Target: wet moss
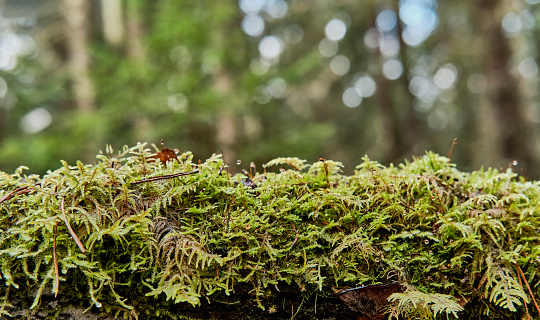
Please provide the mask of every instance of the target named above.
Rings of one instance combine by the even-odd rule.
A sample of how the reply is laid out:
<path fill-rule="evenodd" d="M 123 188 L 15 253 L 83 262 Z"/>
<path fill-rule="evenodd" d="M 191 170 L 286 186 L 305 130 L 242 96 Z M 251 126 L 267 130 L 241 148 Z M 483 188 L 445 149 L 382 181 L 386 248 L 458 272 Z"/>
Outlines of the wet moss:
<path fill-rule="evenodd" d="M 109 147 L 95 165 L 63 163 L 62 167 L 43 176 L 25 175 L 22 167 L 12 174 L 0 172 L 0 279 L 4 284 L 0 290 L 0 317 L 35 317 L 67 314 L 86 310 L 87 316 L 150 319 L 214 319 L 341 319 L 354 316 L 333 294 L 337 290 L 362 284 L 400 282 L 407 290 L 391 296 L 391 315 L 409 316 L 475 318 L 488 315 L 503 319 L 517 318 L 524 314 L 526 301 L 530 315 L 536 315 L 525 281 L 530 285 L 534 297 L 538 301 L 540 288 L 540 242 L 539 183 L 520 178 L 510 170 L 502 172 L 491 168 L 468 173 L 458 171 L 447 158 L 431 153 L 400 165 L 387 168 L 365 157 L 352 175 L 342 175 L 340 163 L 323 159 L 313 164 L 294 158 L 279 158 L 259 167 L 254 165 L 235 175 L 218 154 L 201 163 L 194 163 L 189 151 L 163 163 L 143 143 L 115 154 Z"/>

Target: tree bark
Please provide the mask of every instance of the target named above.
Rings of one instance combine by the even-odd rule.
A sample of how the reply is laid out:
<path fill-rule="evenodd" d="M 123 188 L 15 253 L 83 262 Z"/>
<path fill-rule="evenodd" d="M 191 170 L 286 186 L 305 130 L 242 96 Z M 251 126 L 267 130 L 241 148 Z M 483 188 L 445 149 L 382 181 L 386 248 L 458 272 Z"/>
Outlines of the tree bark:
<path fill-rule="evenodd" d="M 502 16 L 505 12 L 503 6 L 505 2 L 498 0 L 484 0 L 479 3 L 477 19 L 479 23 L 479 30 L 486 43 L 486 47 L 484 67 L 488 83 L 488 98 L 498 122 L 499 143 L 502 157 L 507 163 L 517 159 L 527 175 L 538 176 L 538 171 L 534 165 L 539 159 L 532 149 L 528 147 L 534 139 L 530 121 L 526 118 L 523 105 L 519 95 L 517 81 L 508 69 L 512 58 L 512 49 L 509 39 L 503 35 L 501 27 Z"/>
<path fill-rule="evenodd" d="M 77 109 L 84 112 L 88 112 L 94 109 L 95 99 L 95 94 L 94 87 L 89 75 L 90 57 L 88 50 L 88 33 L 89 21 L 87 13 L 89 10 L 87 1 L 83 0 L 63 0 L 62 4 L 62 11 L 66 25 L 66 39 L 69 70 L 71 74 L 72 88 L 74 98 Z"/>
<path fill-rule="evenodd" d="M 113 46 L 117 47 L 121 45 L 124 37 L 124 26 L 122 16 L 122 0 L 101 0 L 101 13 L 104 37 L 107 43 Z"/>

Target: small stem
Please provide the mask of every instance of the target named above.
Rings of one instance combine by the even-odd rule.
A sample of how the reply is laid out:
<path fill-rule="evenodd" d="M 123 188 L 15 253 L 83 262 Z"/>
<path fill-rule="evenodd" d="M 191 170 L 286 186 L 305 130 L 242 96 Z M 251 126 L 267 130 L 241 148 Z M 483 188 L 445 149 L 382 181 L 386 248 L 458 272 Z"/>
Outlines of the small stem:
<path fill-rule="evenodd" d="M 57 297 L 59 286 L 59 271 L 57 259 L 56 245 L 57 231 L 57 225 L 55 225 L 54 234 L 53 254 L 53 259 L 55 275 L 55 283 L 54 288 L 56 288 L 55 294 L 55 298 Z"/>
<path fill-rule="evenodd" d="M 177 173 L 175 174 L 166 175 L 154 177 L 147 179 L 131 182 L 131 184 L 136 184 L 148 182 L 156 181 L 160 180 L 169 179 L 186 175 L 194 174 L 199 172 L 199 170 L 193 170 L 195 171 Z"/>
<path fill-rule="evenodd" d="M 85 253 L 85 249 L 84 246 L 75 233 L 71 227 L 66 217 L 64 207 L 64 197 L 62 197 L 61 204 L 61 210 L 63 215 L 64 221 L 67 227 L 70 234 L 76 243 L 79 248 L 82 252 L 83 253 Z"/>
<path fill-rule="evenodd" d="M 528 283 L 525 276 L 518 263 L 516 261 L 515 265 L 518 272 L 518 277 L 521 276 L 528 289 L 529 293 L 538 312 L 540 315 L 540 309 L 536 301 Z"/>

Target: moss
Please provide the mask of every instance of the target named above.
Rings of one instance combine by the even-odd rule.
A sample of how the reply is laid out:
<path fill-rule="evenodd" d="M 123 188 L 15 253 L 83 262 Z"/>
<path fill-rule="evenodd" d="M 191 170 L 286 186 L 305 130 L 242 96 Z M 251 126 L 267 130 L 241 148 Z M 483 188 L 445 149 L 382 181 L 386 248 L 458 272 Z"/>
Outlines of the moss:
<path fill-rule="evenodd" d="M 163 319 L 216 318 L 287 319 L 343 318 L 352 315 L 332 294 L 338 289 L 362 284 L 399 282 L 406 287 L 405 292 L 392 295 L 392 315 L 410 316 L 475 318 L 487 316 L 504 319 L 520 318 L 525 312 L 524 300 L 528 303 L 528 313 L 535 315 L 534 306 L 523 279 L 530 285 L 535 299 L 539 300 L 540 264 L 540 187 L 538 182 L 527 182 L 510 171 L 502 172 L 492 169 L 466 173 L 458 171 L 446 158 L 430 153 L 398 166 L 385 167 L 365 157 L 352 175 L 341 175 L 341 163 L 322 159 L 311 165 L 297 158 L 277 158 L 259 169 L 253 164 L 241 174 L 232 174 L 220 155 L 214 155 L 203 163 L 194 163 L 190 152 L 179 155 L 177 160 L 161 163 L 143 143 L 116 154 L 108 147 L 96 165 L 62 163 L 62 167 L 43 176 L 24 175 L 21 167 L 14 174 L 0 173 L 0 261 L 2 281 L 0 315 L 9 317 L 25 308 L 35 315 L 57 302 L 54 313 L 69 308 L 115 317 L 149 319 L 157 316 Z M 518 277 L 517 265 L 524 272 L 524 278 Z"/>

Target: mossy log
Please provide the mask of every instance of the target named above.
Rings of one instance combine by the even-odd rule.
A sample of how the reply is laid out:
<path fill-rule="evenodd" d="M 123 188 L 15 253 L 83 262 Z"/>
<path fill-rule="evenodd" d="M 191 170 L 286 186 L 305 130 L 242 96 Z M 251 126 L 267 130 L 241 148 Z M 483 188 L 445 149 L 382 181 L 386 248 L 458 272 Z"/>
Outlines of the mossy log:
<path fill-rule="evenodd" d="M 190 152 L 173 156 L 163 152 L 154 153 L 142 143 L 115 154 L 109 146 L 95 165 L 63 163 L 62 167 L 43 176 L 25 175 L 22 166 L 13 174 L 0 172 L 0 291 L 0 318 L 53 319 L 114 319 L 352 319 L 368 319 L 367 315 L 355 314 L 335 296 L 336 292 L 361 285 L 399 283 L 404 290 L 388 296 L 387 317 L 395 319 L 424 318 L 499 319 L 539 318 L 535 303 L 540 296 L 540 182 L 524 180 L 509 170 L 484 169 L 470 173 L 459 172 L 448 158 L 431 153 L 400 165 L 385 167 L 365 157 L 352 175 L 342 175 L 340 162 L 321 159 L 312 165 L 296 158 L 279 158 L 261 166 L 252 163 L 227 166 L 219 154 L 196 164 Z"/>

